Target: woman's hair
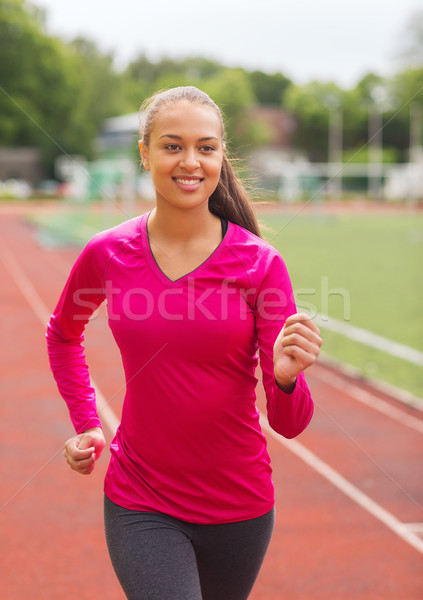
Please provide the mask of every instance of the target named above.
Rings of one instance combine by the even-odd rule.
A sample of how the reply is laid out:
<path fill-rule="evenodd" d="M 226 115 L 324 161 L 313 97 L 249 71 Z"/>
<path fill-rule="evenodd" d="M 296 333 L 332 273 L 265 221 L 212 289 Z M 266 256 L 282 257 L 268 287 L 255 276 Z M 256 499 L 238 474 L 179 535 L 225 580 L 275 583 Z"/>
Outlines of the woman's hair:
<path fill-rule="evenodd" d="M 221 173 L 217 187 L 209 199 L 209 210 L 214 214 L 241 226 L 258 236 L 261 237 L 259 226 L 251 206 L 248 194 L 242 181 L 235 173 L 230 160 L 224 150 Z M 222 127 L 222 141 L 225 136 L 225 129 L 221 110 L 207 94 L 192 86 L 174 88 L 157 93 L 142 103 L 140 110 L 140 137 L 147 148 L 150 142 L 150 134 L 154 124 L 155 117 L 161 109 L 183 101 L 207 106 L 213 109 L 218 116 Z"/>

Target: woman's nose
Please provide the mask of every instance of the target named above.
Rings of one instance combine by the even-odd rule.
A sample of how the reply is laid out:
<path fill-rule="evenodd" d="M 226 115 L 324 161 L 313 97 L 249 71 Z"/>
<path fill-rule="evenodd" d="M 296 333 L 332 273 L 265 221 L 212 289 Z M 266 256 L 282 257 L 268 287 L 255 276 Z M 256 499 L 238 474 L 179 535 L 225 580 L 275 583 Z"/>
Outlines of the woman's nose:
<path fill-rule="evenodd" d="M 195 152 L 191 151 L 193 152 L 186 152 L 182 157 L 180 163 L 181 167 L 182 167 L 189 170 L 194 170 L 199 167 L 199 162 L 195 154 Z"/>

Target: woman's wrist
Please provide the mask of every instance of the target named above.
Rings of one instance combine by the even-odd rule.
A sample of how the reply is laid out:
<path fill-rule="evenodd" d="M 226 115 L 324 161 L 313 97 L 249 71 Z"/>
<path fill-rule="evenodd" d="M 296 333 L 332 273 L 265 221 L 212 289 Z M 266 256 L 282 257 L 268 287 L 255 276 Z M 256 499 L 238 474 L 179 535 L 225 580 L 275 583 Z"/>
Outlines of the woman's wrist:
<path fill-rule="evenodd" d="M 98 431 L 102 432 L 103 431 L 102 427 L 98 426 L 97 426 L 86 429 L 81 433 L 86 433 L 94 431 Z"/>
<path fill-rule="evenodd" d="M 296 384 L 296 377 L 293 378 L 286 375 L 281 376 L 278 372 L 277 374 L 275 369 L 274 375 L 277 386 L 284 392 L 288 394 L 292 393 L 294 391 Z"/>

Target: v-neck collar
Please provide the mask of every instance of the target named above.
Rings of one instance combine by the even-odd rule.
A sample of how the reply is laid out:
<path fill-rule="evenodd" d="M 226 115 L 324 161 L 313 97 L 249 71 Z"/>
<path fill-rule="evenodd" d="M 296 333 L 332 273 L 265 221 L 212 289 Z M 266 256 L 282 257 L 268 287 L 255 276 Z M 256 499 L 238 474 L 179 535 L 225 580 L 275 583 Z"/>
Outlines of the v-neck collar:
<path fill-rule="evenodd" d="M 170 279 L 162 270 L 158 264 L 151 249 L 147 225 L 148 219 L 152 211 L 144 214 L 141 220 L 140 227 L 142 234 L 142 241 L 144 253 L 147 259 L 150 268 L 159 280 L 166 285 L 171 286 L 182 282 L 189 277 L 194 277 L 202 271 L 211 263 L 217 259 L 222 250 L 226 245 L 232 235 L 233 225 L 229 220 L 226 232 L 218 246 L 214 250 L 204 261 L 192 270 L 175 280 Z"/>

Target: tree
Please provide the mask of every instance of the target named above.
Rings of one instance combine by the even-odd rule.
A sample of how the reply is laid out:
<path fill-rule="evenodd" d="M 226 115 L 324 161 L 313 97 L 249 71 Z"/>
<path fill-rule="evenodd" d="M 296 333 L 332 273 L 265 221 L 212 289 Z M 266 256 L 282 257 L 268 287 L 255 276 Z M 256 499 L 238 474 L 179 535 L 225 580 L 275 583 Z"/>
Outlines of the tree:
<path fill-rule="evenodd" d="M 304 152 L 312 161 L 326 161 L 328 157 L 328 140 L 329 112 L 335 104 L 342 107 L 344 92 L 334 83 L 323 83 L 315 81 L 303 86 L 291 85 L 287 90 L 285 94 L 284 107 L 296 116 L 298 124 L 295 140 L 296 147 Z"/>
<path fill-rule="evenodd" d="M 119 83 L 121 78 L 114 72 L 112 56 L 102 54 L 92 42 L 79 38 L 68 44 L 44 32 L 44 13 L 25 0 L 3 0 L 0 4 L 0 51 L 2 58 L 0 65 L 0 79 L 1 83 L 0 106 L 2 117 L 0 124 L 0 143 L 4 145 L 23 146 L 36 146 L 41 149 L 45 165 L 51 170 L 55 155 L 65 153 L 91 155 L 93 140 L 104 118 L 121 112 L 123 104 Z"/>
<path fill-rule="evenodd" d="M 48 162 L 51 158 L 54 141 L 60 146 L 64 143 L 64 132 L 66 128 L 66 120 L 74 97 L 69 68 L 67 68 L 67 52 L 60 40 L 44 35 L 41 13 L 35 10 L 33 6 L 24 0 L 7 0 L 0 3 L 0 51 L 2 58 L 0 69 L 0 79 L 2 83 L 2 93 L 0 98 L 2 118 L 0 125 L 0 140 L 3 145 L 38 145 L 43 151 L 44 158 Z"/>
<path fill-rule="evenodd" d="M 286 91 L 292 83 L 291 80 L 280 73 L 269 74 L 256 70 L 249 73 L 249 76 L 253 92 L 255 96 L 256 100 L 259 105 L 268 105 L 279 106 L 281 102 L 284 103 L 284 95 Z"/>
<path fill-rule="evenodd" d="M 90 154 L 90 142 L 97 133 L 104 119 L 121 113 L 124 109 L 125 105 L 122 86 L 122 77 L 115 71 L 113 63 L 113 54 L 103 54 L 98 48 L 94 42 L 85 38 L 78 37 L 69 44 L 69 49 L 72 55 L 74 80 L 74 85 L 79 89 L 74 105 L 74 118 L 79 124 L 77 131 L 81 135 L 81 128 L 85 128 L 84 137 L 85 154 Z"/>
<path fill-rule="evenodd" d="M 392 120 L 384 133 L 386 143 L 397 147 L 401 153 L 402 160 L 409 160 L 409 149 L 414 140 L 410 140 L 410 132 L 413 126 L 410 122 L 413 114 L 422 116 L 423 112 L 423 89 L 422 85 L 423 77 L 423 66 L 419 68 L 408 68 L 398 73 L 390 79 L 389 83 L 392 100 L 392 107 L 386 116 Z M 419 131 L 415 132 L 420 141 L 416 141 L 421 145 L 423 141 L 423 137 L 420 124 Z"/>
<path fill-rule="evenodd" d="M 388 78 L 383 78 L 373 73 L 366 75 L 357 85 L 352 93 L 356 96 L 357 106 L 361 107 L 361 116 L 356 125 L 355 137 L 357 146 L 366 145 L 368 138 L 368 124 L 369 114 L 373 110 L 380 111 L 381 117 L 383 148 L 393 161 L 404 161 L 409 159 L 410 133 L 410 114 L 413 108 L 423 108 L 423 90 L 421 82 L 423 81 L 423 67 L 420 68 L 407 68 Z"/>

